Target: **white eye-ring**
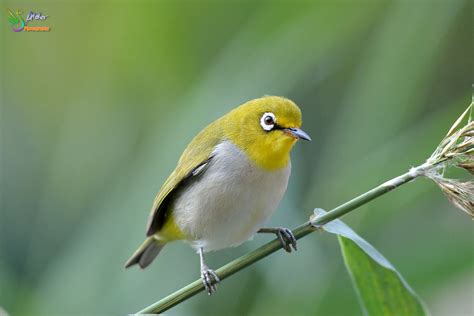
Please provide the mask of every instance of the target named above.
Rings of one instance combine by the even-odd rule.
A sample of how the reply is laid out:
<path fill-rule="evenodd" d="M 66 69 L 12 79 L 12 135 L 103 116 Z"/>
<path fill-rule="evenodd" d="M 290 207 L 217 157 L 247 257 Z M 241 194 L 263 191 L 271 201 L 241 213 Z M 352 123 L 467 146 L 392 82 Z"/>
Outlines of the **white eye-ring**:
<path fill-rule="evenodd" d="M 276 123 L 276 119 L 274 114 L 270 112 L 265 112 L 267 113 L 264 113 L 260 120 L 260 124 L 265 131 L 269 131 L 273 129 Z"/>

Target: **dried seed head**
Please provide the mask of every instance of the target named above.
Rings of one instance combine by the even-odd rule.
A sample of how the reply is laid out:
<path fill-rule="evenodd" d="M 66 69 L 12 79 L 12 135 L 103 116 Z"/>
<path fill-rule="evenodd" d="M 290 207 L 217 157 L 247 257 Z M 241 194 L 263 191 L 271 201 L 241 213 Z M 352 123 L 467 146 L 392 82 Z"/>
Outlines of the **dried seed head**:
<path fill-rule="evenodd" d="M 466 110 L 456 121 L 430 157 L 423 166 L 428 166 L 421 169 L 423 171 L 422 175 L 431 179 L 440 187 L 442 191 L 451 203 L 474 218 L 474 180 L 463 181 L 455 179 L 449 179 L 444 177 L 444 170 L 451 166 L 457 166 L 465 169 L 474 175 L 474 122 L 471 117 L 474 106 L 472 102 Z M 462 126 L 462 123 L 467 120 L 466 125 Z"/>
<path fill-rule="evenodd" d="M 449 160 L 464 158 L 468 155 L 474 155 L 474 122 L 471 117 L 473 107 L 473 103 L 471 103 L 464 113 L 459 117 L 450 129 L 447 134 L 440 143 L 427 162 L 433 164 L 437 164 Z M 461 128 L 461 123 L 467 118 L 467 124 Z"/>
<path fill-rule="evenodd" d="M 454 205 L 468 214 L 472 217 L 474 217 L 474 181 L 462 181 L 451 179 L 447 179 L 440 176 L 430 177 L 441 189 L 450 202 L 452 202 Z"/>

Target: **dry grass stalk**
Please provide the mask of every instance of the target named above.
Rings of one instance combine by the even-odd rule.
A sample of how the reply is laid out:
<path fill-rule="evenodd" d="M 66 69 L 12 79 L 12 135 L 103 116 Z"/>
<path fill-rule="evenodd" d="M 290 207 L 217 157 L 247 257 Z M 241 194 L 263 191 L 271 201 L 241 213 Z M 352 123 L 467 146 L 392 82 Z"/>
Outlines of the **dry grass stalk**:
<path fill-rule="evenodd" d="M 449 179 L 443 176 L 445 169 L 449 167 L 454 166 L 462 168 L 474 175 L 474 121 L 472 120 L 473 104 L 472 102 L 464 113 L 458 118 L 436 149 L 424 165 L 428 165 L 432 167 L 426 169 L 423 175 L 433 180 L 441 189 L 451 203 L 474 218 L 474 181 L 472 178 L 466 181 L 462 181 L 457 179 Z M 465 121 L 467 116 L 467 124 L 461 127 L 459 126 Z"/>

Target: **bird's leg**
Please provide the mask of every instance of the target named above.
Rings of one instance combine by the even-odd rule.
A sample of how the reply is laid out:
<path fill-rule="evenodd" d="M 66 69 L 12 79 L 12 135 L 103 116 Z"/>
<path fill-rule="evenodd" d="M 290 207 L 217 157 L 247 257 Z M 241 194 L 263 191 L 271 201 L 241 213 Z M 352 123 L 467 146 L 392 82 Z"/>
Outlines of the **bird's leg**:
<path fill-rule="evenodd" d="M 216 284 L 220 282 L 220 280 L 216 273 L 212 270 L 208 268 L 204 261 L 203 248 L 201 248 L 203 247 L 199 248 L 200 264 L 201 278 L 205 288 L 208 294 L 209 295 L 213 294 L 216 290 Z"/>
<path fill-rule="evenodd" d="M 279 227 L 275 228 L 262 228 L 258 230 L 258 233 L 272 233 L 276 234 L 276 235 L 286 252 L 292 252 L 292 246 L 295 251 L 297 250 L 296 243 L 296 239 L 294 235 L 290 229 Z"/>

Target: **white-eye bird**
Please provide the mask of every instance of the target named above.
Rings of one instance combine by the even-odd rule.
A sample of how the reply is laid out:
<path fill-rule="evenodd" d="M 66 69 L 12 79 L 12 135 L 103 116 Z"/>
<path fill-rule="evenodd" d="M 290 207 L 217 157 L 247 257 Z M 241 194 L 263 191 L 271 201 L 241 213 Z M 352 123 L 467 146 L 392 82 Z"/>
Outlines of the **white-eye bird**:
<path fill-rule="evenodd" d="M 275 233 L 286 251 L 291 252 L 291 246 L 296 250 L 296 240 L 290 230 L 285 228 L 261 228 L 276 209 L 286 190 L 291 170 L 290 152 L 297 139 L 312 140 L 301 128 L 302 121 L 300 109 L 291 100 L 281 97 L 267 96 L 244 103 L 209 125 L 196 136 L 187 147 L 180 158 L 177 166 L 162 186 L 154 201 L 148 221 L 145 241 L 126 263 L 126 267 L 138 264 L 142 269 L 148 266 L 167 243 L 177 240 L 187 241 L 200 255 L 201 277 L 208 294 L 214 292 L 219 279 L 215 272 L 206 266 L 203 253 L 239 245 L 250 239 L 258 232 Z"/>

